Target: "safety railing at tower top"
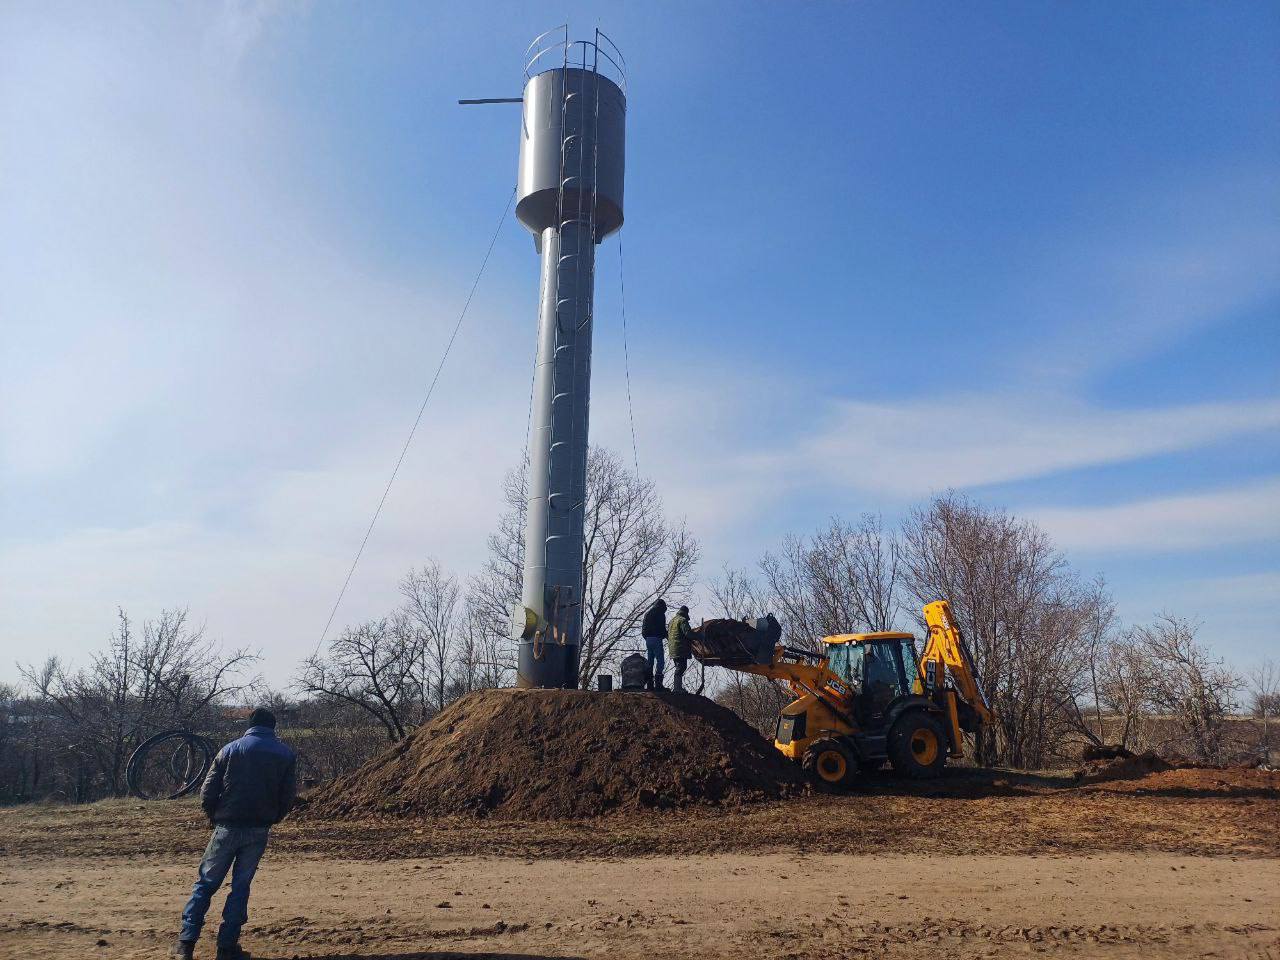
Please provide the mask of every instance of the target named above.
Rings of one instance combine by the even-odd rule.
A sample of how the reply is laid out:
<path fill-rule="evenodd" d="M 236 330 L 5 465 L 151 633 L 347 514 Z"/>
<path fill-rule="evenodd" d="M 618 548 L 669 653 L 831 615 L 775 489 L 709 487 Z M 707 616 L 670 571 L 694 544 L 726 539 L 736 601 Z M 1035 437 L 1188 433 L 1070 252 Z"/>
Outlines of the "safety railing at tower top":
<path fill-rule="evenodd" d="M 524 77 L 526 83 L 534 76 L 549 69 L 577 68 L 603 75 L 618 85 L 625 95 L 627 90 L 626 60 L 613 40 L 597 28 L 594 32 L 594 40 L 569 40 L 568 25 L 564 24 L 543 33 L 527 47 Z"/>

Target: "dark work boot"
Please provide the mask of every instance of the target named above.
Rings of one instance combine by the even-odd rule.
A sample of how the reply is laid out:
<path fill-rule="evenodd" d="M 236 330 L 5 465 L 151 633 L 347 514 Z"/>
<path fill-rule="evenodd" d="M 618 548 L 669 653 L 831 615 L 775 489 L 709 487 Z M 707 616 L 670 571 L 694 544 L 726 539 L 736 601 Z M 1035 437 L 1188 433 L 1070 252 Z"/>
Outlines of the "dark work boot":
<path fill-rule="evenodd" d="M 195 944 L 194 941 L 177 940 L 171 947 L 168 956 L 174 960 L 193 960 Z"/>
<path fill-rule="evenodd" d="M 216 960 L 252 960 L 251 955 L 236 944 L 237 945 L 227 946 L 219 945 L 217 949 Z"/>

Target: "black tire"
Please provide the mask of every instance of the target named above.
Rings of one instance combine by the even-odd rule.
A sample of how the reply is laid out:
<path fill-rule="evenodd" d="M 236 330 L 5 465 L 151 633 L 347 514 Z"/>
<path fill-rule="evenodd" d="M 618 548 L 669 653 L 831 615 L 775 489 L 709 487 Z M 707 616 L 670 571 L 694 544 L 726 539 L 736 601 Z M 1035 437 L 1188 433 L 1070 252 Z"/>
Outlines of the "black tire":
<path fill-rule="evenodd" d="M 821 789 L 832 790 L 846 790 L 851 786 L 856 777 L 858 770 L 856 757 L 841 741 L 829 738 L 816 741 L 806 750 L 801 766 L 806 776 L 813 785 Z"/>
<path fill-rule="evenodd" d="M 169 730 L 148 738 L 131 755 L 126 766 L 126 781 L 130 794 L 144 800 L 177 799 L 193 792 L 200 787 L 212 764 L 215 752 L 214 744 L 206 738 L 183 730 Z"/>
<path fill-rule="evenodd" d="M 912 779 L 928 779 L 940 776 L 947 760 L 947 740 L 942 724 L 922 710 L 916 709 L 903 714 L 893 725 L 887 739 L 887 751 L 895 774 Z"/>

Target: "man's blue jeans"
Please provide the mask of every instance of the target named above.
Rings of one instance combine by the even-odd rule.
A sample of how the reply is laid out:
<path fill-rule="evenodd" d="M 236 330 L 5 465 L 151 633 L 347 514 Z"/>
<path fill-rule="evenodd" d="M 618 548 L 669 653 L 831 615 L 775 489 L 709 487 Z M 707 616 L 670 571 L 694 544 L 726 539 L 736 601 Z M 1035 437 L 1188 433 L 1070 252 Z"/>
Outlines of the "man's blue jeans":
<path fill-rule="evenodd" d="M 214 829 L 205 851 L 191 897 L 183 911 L 180 940 L 194 942 L 198 940 L 211 899 L 231 869 L 231 888 L 227 897 L 217 938 L 218 946 L 232 946 L 238 943 L 241 930 L 248 918 L 247 908 L 252 880 L 268 843 L 269 827 L 250 827 L 240 828 L 218 825 Z"/>
<path fill-rule="evenodd" d="M 665 638 L 659 638 L 645 637 L 644 641 L 646 646 L 648 671 L 652 679 L 654 688 L 661 688 L 663 684 L 663 676 L 665 668 Z"/>

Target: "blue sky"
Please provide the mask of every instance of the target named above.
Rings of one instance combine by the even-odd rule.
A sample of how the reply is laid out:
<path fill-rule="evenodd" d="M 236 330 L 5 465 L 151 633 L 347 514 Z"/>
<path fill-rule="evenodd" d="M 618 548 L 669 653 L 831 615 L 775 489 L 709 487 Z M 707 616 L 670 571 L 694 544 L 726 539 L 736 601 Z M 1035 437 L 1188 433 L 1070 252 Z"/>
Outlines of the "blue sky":
<path fill-rule="evenodd" d="M 263 648 L 267 675 L 281 683 L 312 648 L 515 179 L 518 107 L 456 107 L 457 98 L 519 95 L 522 50 L 537 33 L 567 19 L 579 36 L 601 25 L 624 50 L 629 68 L 626 289 L 639 464 L 705 543 L 703 573 L 750 564 L 788 532 L 807 532 L 833 513 L 900 512 L 949 486 L 1038 520 L 1084 573 L 1104 572 L 1129 623 L 1165 610 L 1203 620 L 1203 637 L 1242 666 L 1274 653 L 1262 614 L 1280 598 L 1280 12 L 1266 3 L 467 4 L 231 3 L 117 5 L 5 4 L 0 31 L 0 679 L 51 652 L 81 659 L 108 634 L 117 603 L 140 617 L 183 603 L 214 637 Z M 431 555 L 464 574 L 476 567 L 500 502 L 499 479 L 522 455 L 536 309 L 537 263 L 529 237 L 509 219 L 432 405 L 339 616 L 346 622 L 389 608 L 403 569 Z M 592 427 L 595 440 L 630 453 L 623 377 L 617 239 L 600 248 Z"/>

